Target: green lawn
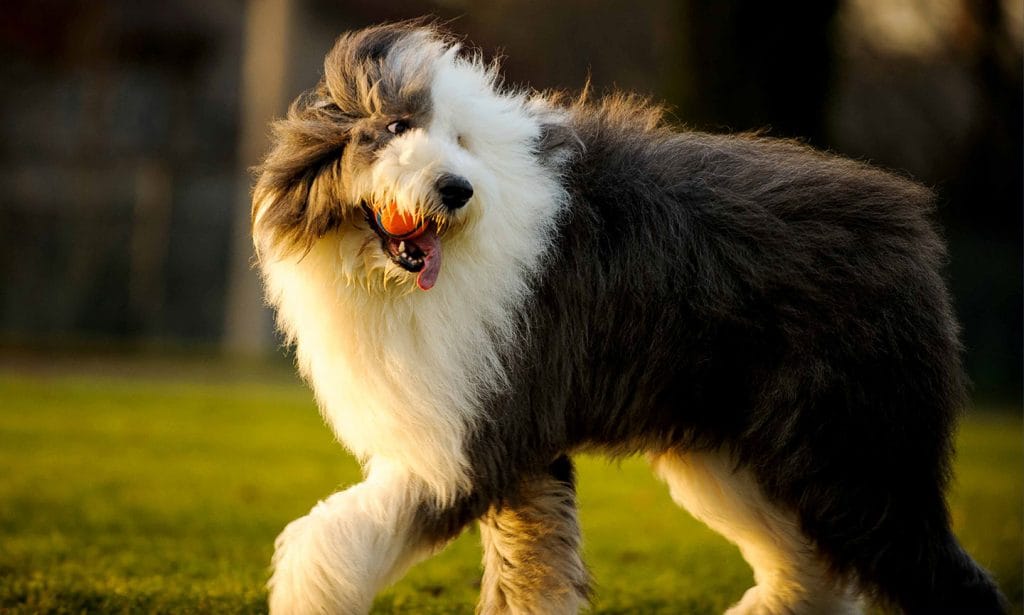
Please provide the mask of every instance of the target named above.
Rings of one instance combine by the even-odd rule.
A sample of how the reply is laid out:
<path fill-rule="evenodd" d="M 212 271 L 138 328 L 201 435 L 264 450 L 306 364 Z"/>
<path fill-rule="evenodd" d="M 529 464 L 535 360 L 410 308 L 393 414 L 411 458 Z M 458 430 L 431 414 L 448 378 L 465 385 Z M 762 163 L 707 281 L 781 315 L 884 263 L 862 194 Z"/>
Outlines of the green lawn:
<path fill-rule="evenodd" d="M 0 613 L 264 612 L 265 582 L 274 537 L 289 520 L 305 513 L 317 499 L 359 479 L 358 468 L 324 428 L 305 388 L 286 378 L 264 378 L 255 383 L 232 378 L 77 376 L 41 371 L 33 375 L 0 372 Z M 719 613 L 751 584 L 751 575 L 735 549 L 676 508 L 640 459 L 611 464 L 588 456 L 579 460 L 580 498 L 587 558 L 596 579 L 595 613 Z M 951 503 L 958 530 L 967 548 L 996 574 L 1019 613 L 1022 595 L 1022 438 L 1020 417 L 1005 415 L 979 415 L 966 422 L 961 434 L 958 479 Z M 480 576 L 477 532 L 473 529 L 378 598 L 375 613 L 472 613 Z"/>

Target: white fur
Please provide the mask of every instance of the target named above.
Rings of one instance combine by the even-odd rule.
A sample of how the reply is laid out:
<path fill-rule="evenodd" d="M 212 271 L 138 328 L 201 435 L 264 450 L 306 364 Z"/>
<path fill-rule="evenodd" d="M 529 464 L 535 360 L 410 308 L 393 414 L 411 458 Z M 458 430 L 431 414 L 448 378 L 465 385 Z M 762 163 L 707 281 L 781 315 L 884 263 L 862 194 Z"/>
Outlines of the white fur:
<path fill-rule="evenodd" d="M 430 554 L 433 547 L 416 540 L 412 525 L 416 505 L 420 500 L 419 483 L 399 468 L 377 466 L 365 481 L 344 491 L 336 493 L 316 505 L 309 514 L 290 523 L 275 542 L 274 572 L 270 582 L 270 609 L 274 614 L 299 615 L 318 613 L 358 613 L 368 611 L 377 591 L 397 578 L 412 564 Z"/>
<path fill-rule="evenodd" d="M 278 310 L 280 327 L 296 346 L 300 369 L 313 388 L 325 416 L 343 443 L 362 460 L 381 455 L 409 469 L 423 479 L 438 500 L 447 501 L 469 486 L 463 443 L 468 429 L 476 420 L 480 397 L 505 385 L 499 351 L 516 340 L 519 323 L 516 312 L 528 292 L 528 282 L 547 250 L 550 232 L 562 202 L 559 183 L 532 155 L 531 146 L 540 130 L 535 114 L 527 110 L 528 101 L 520 95 L 497 95 L 493 87 L 495 75 L 476 61 L 459 59 L 451 49 L 436 60 L 431 124 L 393 139 L 372 167 L 352 180 L 352 202 L 395 199 L 402 209 L 425 203 L 438 173 L 459 173 L 473 184 L 474 196 L 442 236 L 442 268 L 435 288 L 426 292 L 415 289 L 415 275 L 399 268 L 385 256 L 373 231 L 355 222 L 318 241 L 306 255 L 264 263 L 268 299 Z"/>
<path fill-rule="evenodd" d="M 416 289 L 415 276 L 394 265 L 382 252 L 379 239 L 354 217 L 341 229 L 317 241 L 305 255 L 263 260 L 268 299 L 277 309 L 280 328 L 296 347 L 299 369 L 313 387 L 323 415 L 341 441 L 367 466 L 369 480 L 320 503 L 310 514 L 290 524 L 277 541 L 271 592 L 272 612 L 315 612 L 317 604 L 331 612 L 362 612 L 369 608 L 374 592 L 431 546 L 404 539 L 415 500 L 447 503 L 471 487 L 464 447 L 470 428 L 480 419 L 481 397 L 507 385 L 498 353 L 516 343 L 520 322 L 518 313 L 546 251 L 563 199 L 558 179 L 536 161 L 532 148 L 540 129 L 536 114 L 544 106 L 521 95 L 498 95 L 493 88 L 495 74 L 477 61 L 457 59 L 451 49 L 435 61 L 432 122 L 393 139 L 370 168 L 351 182 L 352 202 L 394 199 L 405 209 L 421 207 L 440 172 L 456 173 L 470 180 L 475 194 L 442 234 L 443 264 L 436 286 L 427 292 Z M 262 253 L 275 254 L 265 237 L 255 238 Z M 271 203 L 259 203 L 256 220 Z M 374 478 L 382 466 L 385 478 Z"/>
<path fill-rule="evenodd" d="M 393 264 L 384 254 L 373 232 L 354 222 L 338 232 L 321 239 L 304 256 L 264 262 L 269 301 L 278 308 L 279 326 L 296 346 L 300 370 L 313 386 L 325 418 L 348 448 L 363 461 L 379 455 L 407 467 L 427 483 L 438 500 L 447 501 L 469 486 L 462 447 L 467 430 L 478 418 L 480 396 L 505 385 L 498 351 L 515 342 L 519 324 L 517 312 L 527 294 L 529 280 L 546 252 L 551 231 L 562 201 L 558 180 L 536 162 L 531 145 L 540 128 L 522 96 L 498 96 L 491 87 L 493 75 L 477 63 L 456 59 L 450 52 L 438 60 L 433 88 L 433 119 L 430 125 L 394 139 L 367 173 L 352 182 L 354 201 L 384 194 L 397 196 L 400 206 L 421 202 L 440 171 L 456 172 L 471 181 L 475 194 L 442 238 L 443 266 L 436 286 L 428 292 L 415 289 L 414 276 Z"/>
<path fill-rule="evenodd" d="M 735 460 L 725 452 L 663 453 L 652 458 L 653 469 L 668 484 L 672 498 L 694 516 L 737 545 L 754 572 L 756 585 L 748 590 L 740 601 L 727 611 L 727 615 L 856 615 L 862 611 L 853 591 L 830 578 L 824 561 L 800 530 L 794 515 L 778 509 L 766 499 L 749 471 L 736 468 Z"/>

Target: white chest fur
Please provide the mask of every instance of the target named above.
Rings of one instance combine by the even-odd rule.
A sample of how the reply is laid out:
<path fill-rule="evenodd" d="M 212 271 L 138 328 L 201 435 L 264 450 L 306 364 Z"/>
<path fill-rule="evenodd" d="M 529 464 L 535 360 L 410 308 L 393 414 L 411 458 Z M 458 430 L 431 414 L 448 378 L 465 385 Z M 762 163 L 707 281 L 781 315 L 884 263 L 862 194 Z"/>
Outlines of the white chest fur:
<path fill-rule="evenodd" d="M 445 260 L 438 284 L 430 291 L 410 290 L 411 285 L 360 284 L 350 265 L 353 255 L 345 237 L 366 232 L 348 228 L 318 240 L 307 255 L 264 264 L 269 298 L 278 309 L 279 325 L 296 348 L 300 371 L 314 389 L 323 415 L 341 441 L 365 463 L 378 456 L 403 466 L 422 479 L 437 499 L 447 501 L 470 488 L 464 440 L 475 421 L 486 420 L 480 414 L 481 397 L 501 390 L 506 384 L 500 352 L 515 344 L 522 325 L 519 309 L 529 292 L 529 281 L 545 253 L 558 207 L 550 191 L 536 190 L 538 202 L 493 209 L 457 235 L 445 240 Z M 498 192 L 491 203 L 512 196 Z"/>

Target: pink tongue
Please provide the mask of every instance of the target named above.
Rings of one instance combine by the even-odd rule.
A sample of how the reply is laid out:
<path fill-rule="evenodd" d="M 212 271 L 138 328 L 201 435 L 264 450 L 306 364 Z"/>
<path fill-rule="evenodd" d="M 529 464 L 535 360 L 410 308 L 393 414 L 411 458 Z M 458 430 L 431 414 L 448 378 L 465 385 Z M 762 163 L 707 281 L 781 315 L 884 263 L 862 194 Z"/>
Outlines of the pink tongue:
<path fill-rule="evenodd" d="M 413 243 L 424 253 L 424 264 L 417 276 L 417 285 L 423 291 L 429 290 L 435 285 L 441 268 L 442 258 L 442 253 L 440 241 L 432 224 L 422 235 L 408 241 Z"/>

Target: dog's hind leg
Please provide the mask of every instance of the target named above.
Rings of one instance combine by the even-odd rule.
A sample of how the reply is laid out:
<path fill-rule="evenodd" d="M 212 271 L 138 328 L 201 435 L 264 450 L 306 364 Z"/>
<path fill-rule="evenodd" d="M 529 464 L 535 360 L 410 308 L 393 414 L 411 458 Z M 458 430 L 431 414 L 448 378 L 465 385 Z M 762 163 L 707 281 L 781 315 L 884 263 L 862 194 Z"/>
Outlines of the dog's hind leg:
<path fill-rule="evenodd" d="M 779 509 L 766 500 L 750 473 L 736 466 L 731 456 L 723 452 L 667 452 L 652 457 L 652 465 L 656 473 L 668 484 L 673 499 L 697 518 L 738 546 L 745 559 L 753 569 L 756 585 L 748 590 L 740 601 L 726 612 L 730 615 L 829 614 L 839 615 L 861 613 L 861 604 L 848 584 L 832 576 L 819 552 L 799 529 L 795 514 Z"/>
<path fill-rule="evenodd" d="M 364 482 L 332 495 L 319 503 L 306 515 L 290 523 L 276 539 L 269 599 L 270 613 L 277 615 L 324 613 L 355 614 L 369 611 L 376 592 L 402 575 L 408 567 L 439 549 L 451 535 L 441 537 L 421 531 L 419 516 L 429 498 L 422 483 L 401 468 L 375 464 Z"/>
<path fill-rule="evenodd" d="M 515 494 L 492 506 L 481 518 L 480 523 L 484 552 L 484 569 L 480 603 L 476 611 L 484 615 L 541 613 L 548 614 L 575 613 L 586 602 L 589 590 L 589 576 L 580 554 L 581 534 L 576 512 L 574 479 L 571 461 L 566 457 L 559 457 L 545 473 L 525 480 Z"/>

